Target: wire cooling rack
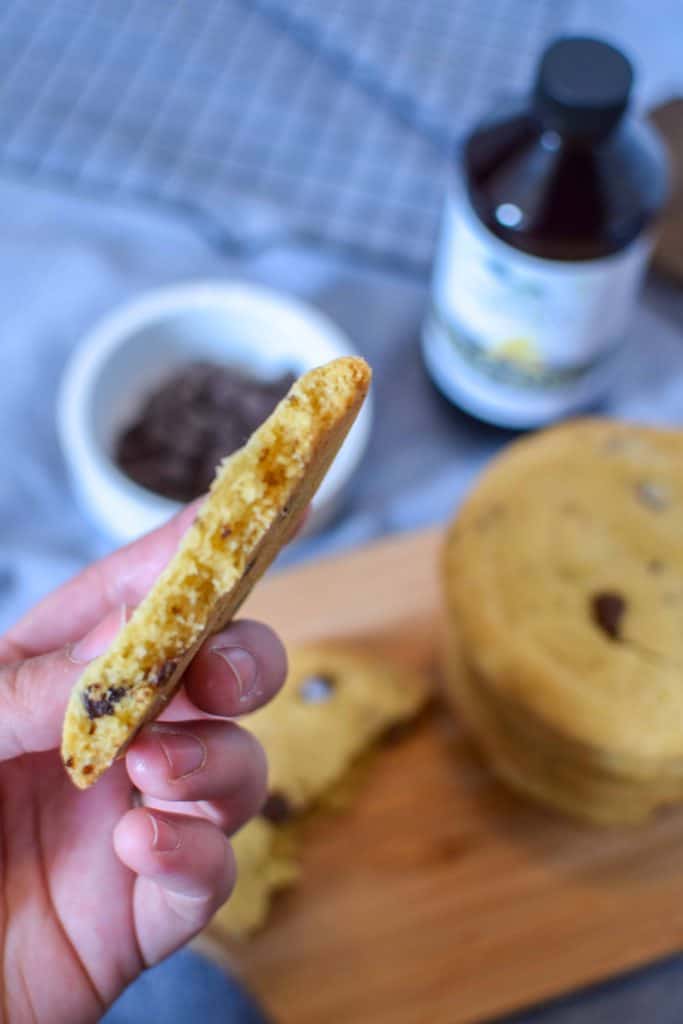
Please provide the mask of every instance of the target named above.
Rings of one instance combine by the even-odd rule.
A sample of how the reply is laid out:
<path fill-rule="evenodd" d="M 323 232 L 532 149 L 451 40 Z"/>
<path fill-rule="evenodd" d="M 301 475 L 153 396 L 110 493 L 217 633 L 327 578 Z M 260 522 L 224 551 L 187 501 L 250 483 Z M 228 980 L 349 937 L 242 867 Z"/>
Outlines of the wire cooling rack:
<path fill-rule="evenodd" d="M 453 136 L 490 102 L 492 94 L 526 89 L 538 51 L 555 34 L 597 21 L 609 28 L 640 4 L 637 0 L 255 0 L 4 0 L 0 11 L 0 171 L 113 199 L 140 199 L 187 215 L 218 247 L 250 253 L 288 239 L 311 240 L 418 273 L 426 271 L 432 256 Z"/>

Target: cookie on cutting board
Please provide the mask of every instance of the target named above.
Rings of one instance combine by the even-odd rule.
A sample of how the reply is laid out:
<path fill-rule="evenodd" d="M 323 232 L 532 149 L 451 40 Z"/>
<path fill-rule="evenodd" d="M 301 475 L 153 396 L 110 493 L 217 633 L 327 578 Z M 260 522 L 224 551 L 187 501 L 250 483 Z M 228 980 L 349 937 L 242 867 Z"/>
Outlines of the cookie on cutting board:
<path fill-rule="evenodd" d="M 243 447 L 222 462 L 208 496 L 169 564 L 107 651 L 89 665 L 73 689 L 63 724 L 62 759 L 75 785 L 88 788 L 124 750 L 144 723 L 158 714 L 179 687 L 183 672 L 204 639 L 229 622 L 261 575 L 272 562 L 316 490 L 357 415 L 370 385 L 370 369 L 361 358 L 341 357 L 300 377 L 270 416 Z"/>
<path fill-rule="evenodd" d="M 432 687 L 423 675 L 373 654 L 356 652 L 337 644 L 304 645 L 290 652 L 290 665 L 284 689 L 271 703 L 239 721 L 255 735 L 265 749 L 269 765 L 269 795 L 260 817 L 247 824 L 233 840 L 239 874 L 234 894 L 214 918 L 209 930 L 215 935 L 244 936 L 258 929 L 266 920 L 271 893 L 294 882 L 298 875 L 297 841 L 291 827 L 298 817 L 325 797 L 347 774 L 360 757 L 389 730 L 413 718 L 427 702 Z"/>
<path fill-rule="evenodd" d="M 444 585 L 448 612 L 446 670 L 448 692 L 495 771 L 516 789 L 571 815 L 599 823 L 638 821 L 661 805 L 683 797 L 683 433 L 605 420 L 582 420 L 557 427 L 514 443 L 488 468 L 450 527 L 443 557 Z"/>

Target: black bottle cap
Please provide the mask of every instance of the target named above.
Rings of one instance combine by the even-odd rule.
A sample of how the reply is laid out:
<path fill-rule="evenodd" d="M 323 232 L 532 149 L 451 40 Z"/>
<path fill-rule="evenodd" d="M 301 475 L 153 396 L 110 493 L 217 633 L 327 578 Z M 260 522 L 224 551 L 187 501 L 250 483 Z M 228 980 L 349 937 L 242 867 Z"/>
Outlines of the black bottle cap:
<path fill-rule="evenodd" d="M 536 112 L 545 127 L 569 136 L 596 138 L 604 137 L 614 128 L 627 108 L 633 80 L 633 70 L 629 61 L 619 50 L 600 40 L 588 37 L 563 37 L 551 43 L 542 56 L 535 85 L 534 102 Z"/>

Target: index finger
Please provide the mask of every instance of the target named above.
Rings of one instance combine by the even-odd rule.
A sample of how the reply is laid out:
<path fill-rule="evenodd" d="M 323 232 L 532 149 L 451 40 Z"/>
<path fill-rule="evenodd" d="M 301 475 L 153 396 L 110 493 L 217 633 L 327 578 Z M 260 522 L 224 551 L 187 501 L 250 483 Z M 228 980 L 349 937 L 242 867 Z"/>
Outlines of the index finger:
<path fill-rule="evenodd" d="M 193 521 L 202 502 L 203 497 L 189 505 L 161 527 L 93 564 L 42 600 L 0 639 L 0 663 L 5 655 L 13 660 L 36 656 L 78 640 L 112 610 L 125 605 L 134 607 L 142 600 L 174 553 L 183 535 Z"/>

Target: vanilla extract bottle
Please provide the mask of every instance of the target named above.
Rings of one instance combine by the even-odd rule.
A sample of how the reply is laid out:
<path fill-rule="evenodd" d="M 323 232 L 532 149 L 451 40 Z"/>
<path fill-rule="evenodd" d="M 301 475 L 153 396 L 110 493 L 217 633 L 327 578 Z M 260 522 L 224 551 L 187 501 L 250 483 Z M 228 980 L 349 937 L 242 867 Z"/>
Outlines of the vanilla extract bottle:
<path fill-rule="evenodd" d="M 624 54 L 601 40 L 571 36 L 552 42 L 541 58 L 530 100 L 484 118 L 458 147 L 452 184 L 447 200 L 433 276 L 430 304 L 423 327 L 423 354 L 431 377 L 450 400 L 482 419 L 514 429 L 536 427 L 591 406 L 608 391 L 623 356 L 636 297 L 652 246 L 653 229 L 668 192 L 665 151 L 651 127 L 628 112 L 634 73 Z"/>

